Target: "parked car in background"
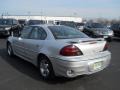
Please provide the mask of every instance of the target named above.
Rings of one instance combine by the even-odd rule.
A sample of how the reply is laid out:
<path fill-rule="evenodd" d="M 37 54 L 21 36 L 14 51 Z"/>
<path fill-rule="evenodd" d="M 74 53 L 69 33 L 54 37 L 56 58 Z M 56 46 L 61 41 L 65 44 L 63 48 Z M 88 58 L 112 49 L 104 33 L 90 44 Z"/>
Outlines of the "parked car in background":
<path fill-rule="evenodd" d="M 112 30 L 108 28 L 104 25 L 99 23 L 86 23 L 86 24 L 83 31 L 84 33 L 93 38 L 98 38 L 99 37 L 104 38 L 108 41 L 111 41 L 114 34 Z"/>
<path fill-rule="evenodd" d="M 76 26 L 78 30 L 83 31 L 85 23 L 76 23 Z"/>
<path fill-rule="evenodd" d="M 108 66 L 110 62 L 111 57 L 111 53 L 108 50 L 108 45 L 105 40 L 89 38 L 88 36 L 81 32 L 76 29 L 67 26 L 57 25 L 34 25 L 32 26 L 26 26 L 22 31 L 20 36 L 16 37 L 9 37 L 7 41 L 7 51 L 9 56 L 16 55 L 30 62 L 39 68 L 40 73 L 43 78 L 48 79 L 53 77 L 54 75 L 59 76 L 69 77 L 70 78 L 75 77 L 79 75 L 87 74 L 87 75 L 98 72 L 102 70 Z"/>
<path fill-rule="evenodd" d="M 28 22 L 24 19 L 19 19 L 18 21 L 21 26 L 22 29 L 26 24 Z"/>
<path fill-rule="evenodd" d="M 59 21 L 59 25 L 63 25 L 68 26 L 74 28 L 76 28 L 76 23 L 72 21 Z"/>
<path fill-rule="evenodd" d="M 113 30 L 114 34 L 116 37 L 120 37 L 120 24 L 118 23 L 114 24 L 112 24 L 110 28 L 111 29 Z"/>
<path fill-rule="evenodd" d="M 2 19 L 4 18 L 0 19 L 0 35 L 4 35 L 7 36 L 11 35 L 12 32 L 17 32 L 20 28 L 20 26 L 17 20 L 15 19 Z"/>
<path fill-rule="evenodd" d="M 44 24 L 47 23 L 43 20 L 29 20 L 27 23 L 27 25 L 35 25 L 40 24 Z"/>

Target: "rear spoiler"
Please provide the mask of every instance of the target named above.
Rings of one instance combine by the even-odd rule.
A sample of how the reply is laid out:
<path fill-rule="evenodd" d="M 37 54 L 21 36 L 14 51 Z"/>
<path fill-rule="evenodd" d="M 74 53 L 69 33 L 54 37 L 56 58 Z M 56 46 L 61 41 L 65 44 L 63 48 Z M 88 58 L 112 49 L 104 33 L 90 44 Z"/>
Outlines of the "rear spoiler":
<path fill-rule="evenodd" d="M 80 41 L 84 43 L 85 42 L 91 42 L 100 41 L 104 41 L 106 39 L 102 38 L 97 38 L 93 40 L 82 41 Z"/>
<path fill-rule="evenodd" d="M 79 43 L 83 43 L 90 42 L 92 44 L 97 42 L 95 41 L 105 41 L 105 39 L 103 38 L 98 38 L 91 40 L 79 41 L 81 40 L 77 41 L 73 41 L 67 42 L 71 44 Z"/>

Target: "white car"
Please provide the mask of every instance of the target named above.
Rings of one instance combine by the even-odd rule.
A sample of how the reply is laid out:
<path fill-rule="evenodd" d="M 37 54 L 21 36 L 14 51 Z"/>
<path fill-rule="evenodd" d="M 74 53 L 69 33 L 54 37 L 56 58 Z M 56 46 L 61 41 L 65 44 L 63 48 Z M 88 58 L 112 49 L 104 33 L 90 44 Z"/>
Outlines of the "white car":
<path fill-rule="evenodd" d="M 11 56 L 15 55 L 21 57 L 21 58 L 30 62 L 36 66 L 38 67 L 42 77 L 46 79 L 51 78 L 55 75 L 56 76 L 62 76 L 71 78 L 76 76 L 85 74 L 88 75 L 102 70 L 108 66 L 110 62 L 111 57 L 111 53 L 106 49 L 108 49 L 108 45 L 105 40 L 97 39 L 99 40 L 90 38 L 88 36 L 81 32 L 73 28 L 65 26 L 59 25 L 34 25 L 32 26 L 26 26 L 22 31 L 20 36 L 12 36 L 8 38 L 7 43 L 7 51 L 9 56 Z"/>

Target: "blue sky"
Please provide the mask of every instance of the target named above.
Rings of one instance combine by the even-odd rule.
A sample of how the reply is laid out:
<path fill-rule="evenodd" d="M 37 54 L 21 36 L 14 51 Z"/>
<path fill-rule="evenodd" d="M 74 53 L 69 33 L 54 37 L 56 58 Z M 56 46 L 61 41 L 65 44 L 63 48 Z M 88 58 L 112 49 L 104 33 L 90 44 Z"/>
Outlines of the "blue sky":
<path fill-rule="evenodd" d="M 2 13 L 6 14 L 8 12 L 9 14 L 13 14 L 20 15 L 18 14 L 24 15 L 29 13 L 30 14 L 34 14 L 40 15 L 42 11 L 42 15 L 53 16 L 79 16 L 85 18 L 96 18 L 100 17 L 107 18 L 120 18 L 120 0 L 0 0 L 0 14 Z"/>

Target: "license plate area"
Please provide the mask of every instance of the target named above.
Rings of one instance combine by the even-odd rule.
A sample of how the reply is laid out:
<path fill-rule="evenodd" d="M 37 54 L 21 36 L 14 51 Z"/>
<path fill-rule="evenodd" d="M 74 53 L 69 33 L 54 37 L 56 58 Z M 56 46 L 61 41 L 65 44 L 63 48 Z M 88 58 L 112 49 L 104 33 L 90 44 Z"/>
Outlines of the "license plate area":
<path fill-rule="evenodd" d="M 101 61 L 97 62 L 91 63 L 90 67 L 90 71 L 96 71 L 102 69 L 103 63 L 103 61 Z"/>
<path fill-rule="evenodd" d="M 92 66 L 94 71 L 95 70 L 101 69 L 102 65 L 102 62 L 95 62 Z"/>

